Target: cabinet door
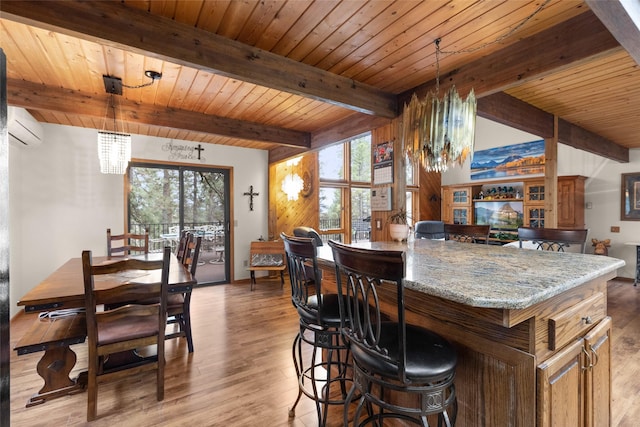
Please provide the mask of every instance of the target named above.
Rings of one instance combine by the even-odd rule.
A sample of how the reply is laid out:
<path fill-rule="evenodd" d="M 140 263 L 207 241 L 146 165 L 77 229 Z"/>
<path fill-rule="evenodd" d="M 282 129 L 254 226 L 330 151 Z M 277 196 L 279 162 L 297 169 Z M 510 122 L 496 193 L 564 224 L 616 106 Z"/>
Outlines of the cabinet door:
<path fill-rule="evenodd" d="M 564 227 L 570 228 L 575 226 L 575 194 L 574 187 L 575 189 L 574 181 L 569 181 L 567 180 L 563 181 L 559 180 L 558 185 L 558 225 Z"/>
<path fill-rule="evenodd" d="M 558 227 L 565 228 L 585 228 L 584 211 L 584 177 L 564 177 L 558 179 Z"/>
<path fill-rule="evenodd" d="M 593 329 L 584 338 L 584 345 L 586 353 L 585 359 L 588 363 L 584 364 L 589 368 L 586 371 L 586 415 L 587 421 L 585 425 L 589 427 L 606 427 L 610 426 L 611 414 L 611 364 L 610 360 L 611 350 L 611 336 L 612 322 L 610 317 L 606 317 Z"/>
<path fill-rule="evenodd" d="M 470 188 L 456 188 L 452 190 L 452 201 L 453 205 L 464 206 L 470 206 L 472 198 Z"/>
<path fill-rule="evenodd" d="M 529 183 L 525 185 L 525 201 L 531 203 L 537 203 L 544 204 L 545 196 L 545 188 L 544 184 L 540 183 Z"/>
<path fill-rule="evenodd" d="M 544 213 L 545 211 L 543 207 L 534 206 L 536 207 L 526 207 L 525 212 L 524 226 L 532 228 L 544 228 Z"/>
<path fill-rule="evenodd" d="M 469 208 L 460 208 L 454 207 L 452 210 L 452 224 L 461 224 L 465 225 L 470 224 L 471 217 L 470 213 L 471 209 Z"/>
<path fill-rule="evenodd" d="M 542 427 L 580 427 L 584 425 L 584 377 L 582 365 L 584 344 L 580 338 L 538 366 L 537 370 L 538 394 L 538 419 L 537 426 Z"/>

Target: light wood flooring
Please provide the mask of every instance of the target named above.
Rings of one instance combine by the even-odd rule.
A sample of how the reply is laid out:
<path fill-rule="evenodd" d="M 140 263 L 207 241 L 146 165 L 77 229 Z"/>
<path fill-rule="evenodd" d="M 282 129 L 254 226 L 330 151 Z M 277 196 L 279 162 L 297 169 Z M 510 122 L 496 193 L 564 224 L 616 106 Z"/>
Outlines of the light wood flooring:
<path fill-rule="evenodd" d="M 298 328 L 297 315 L 291 303 L 287 283 L 282 291 L 278 280 L 259 280 L 255 292 L 250 292 L 248 283 L 205 287 L 194 290 L 192 309 L 195 352 L 189 356 L 184 339 L 168 341 L 166 351 L 167 361 L 164 402 L 156 402 L 154 374 L 143 374 L 115 383 L 101 385 L 98 394 L 98 418 L 91 426 L 268 426 L 317 426 L 315 408 L 311 401 L 303 396 L 294 419 L 288 418 L 288 410 L 297 395 L 297 382 L 291 356 L 291 345 Z M 637 401 L 640 391 L 640 287 L 635 287 L 628 281 L 611 281 L 609 288 L 609 314 L 613 317 L 612 402 L 612 426 L 637 426 L 640 421 L 640 406 Z M 35 369 L 41 353 L 17 357 L 14 351 L 11 357 L 11 426 L 78 426 L 86 424 L 86 392 L 59 398 L 31 408 L 25 408 L 26 400 L 43 385 Z M 11 348 L 33 320 L 31 316 L 19 316 L 11 325 Z M 86 345 L 77 345 L 73 347 L 78 357 L 73 376 L 86 367 Z M 329 426 L 342 426 L 341 411 L 329 412 Z"/>

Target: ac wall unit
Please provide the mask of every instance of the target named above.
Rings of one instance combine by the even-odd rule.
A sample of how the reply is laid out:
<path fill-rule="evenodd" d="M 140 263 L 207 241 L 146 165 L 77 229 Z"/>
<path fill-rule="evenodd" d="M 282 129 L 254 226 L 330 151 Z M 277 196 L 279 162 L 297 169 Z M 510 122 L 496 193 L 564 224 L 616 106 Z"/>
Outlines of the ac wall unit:
<path fill-rule="evenodd" d="M 41 144 L 43 139 L 44 131 L 42 126 L 28 111 L 23 108 L 8 106 L 8 126 L 9 142 L 17 146 L 32 146 Z"/>

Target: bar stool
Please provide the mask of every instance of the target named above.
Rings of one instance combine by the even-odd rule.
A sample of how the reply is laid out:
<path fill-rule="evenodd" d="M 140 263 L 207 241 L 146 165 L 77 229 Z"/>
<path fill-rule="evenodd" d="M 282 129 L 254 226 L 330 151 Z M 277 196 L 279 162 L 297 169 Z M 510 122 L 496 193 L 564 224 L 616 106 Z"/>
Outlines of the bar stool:
<path fill-rule="evenodd" d="M 344 405 L 348 388 L 348 383 L 352 383 L 351 370 L 349 364 L 349 348 L 341 333 L 340 297 L 336 294 L 322 293 L 321 280 L 316 258 L 316 243 L 313 238 L 292 237 L 282 233 L 280 238 L 284 241 L 292 292 L 292 302 L 299 314 L 300 329 L 294 340 L 292 353 L 299 384 L 299 393 L 289 412 L 290 417 L 295 417 L 295 409 L 303 393 L 315 402 L 319 426 L 326 426 L 328 405 Z M 306 344 L 312 347 L 312 352 L 305 351 Z"/>
<path fill-rule="evenodd" d="M 336 280 L 339 294 L 346 293 L 346 306 L 342 311 L 345 315 L 342 331 L 350 345 L 353 360 L 354 382 L 345 403 L 344 426 L 348 425 L 348 407 L 356 392 L 362 393 L 354 417 L 353 426 L 362 426 L 368 424 L 383 425 L 386 418 L 397 418 L 423 426 L 429 427 L 428 417 L 437 418 L 439 427 L 443 423 L 449 427 L 454 426 L 457 413 L 457 402 L 454 383 L 457 356 L 454 348 L 443 338 L 430 330 L 405 323 L 404 290 L 405 261 L 403 251 L 387 251 L 363 249 L 346 246 L 330 240 L 328 245 L 332 248 L 336 271 Z M 390 315 L 394 321 L 388 321 L 381 307 L 396 307 Z M 369 416 L 360 423 L 360 415 L 365 404 Z M 395 290 L 396 298 L 391 297 Z"/>

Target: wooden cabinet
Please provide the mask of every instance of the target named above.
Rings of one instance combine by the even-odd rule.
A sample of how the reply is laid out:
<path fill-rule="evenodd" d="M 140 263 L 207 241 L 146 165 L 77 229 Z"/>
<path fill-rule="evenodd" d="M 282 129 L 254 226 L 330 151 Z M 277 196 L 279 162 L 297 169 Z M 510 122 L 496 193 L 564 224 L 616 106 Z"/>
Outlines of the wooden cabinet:
<path fill-rule="evenodd" d="M 585 228 L 584 201 L 584 183 L 586 178 L 581 176 L 564 176 L 558 178 L 558 216 L 558 228 Z M 473 224 L 474 203 L 472 199 L 475 194 L 479 193 L 483 185 L 506 185 L 510 183 L 498 182 L 492 182 L 483 184 L 446 186 L 442 188 L 442 218 L 444 222 L 458 224 Z M 544 180 L 539 178 L 521 180 L 523 191 L 523 227 L 543 228 L 545 224 L 545 189 Z"/>
<path fill-rule="evenodd" d="M 451 186 L 442 188 L 442 218 L 445 223 L 460 224 L 473 224 L 473 190 L 480 187 L 468 186 Z"/>
<path fill-rule="evenodd" d="M 584 185 L 586 178 L 581 176 L 558 177 L 558 217 L 558 228 L 586 228 L 584 210 Z"/>
<path fill-rule="evenodd" d="M 610 384 L 611 318 L 606 316 L 590 332 L 576 340 L 538 366 L 537 370 L 538 392 L 538 427 L 560 426 L 593 427 L 609 426 L 611 417 L 610 410 L 610 400 L 611 388 Z"/>

